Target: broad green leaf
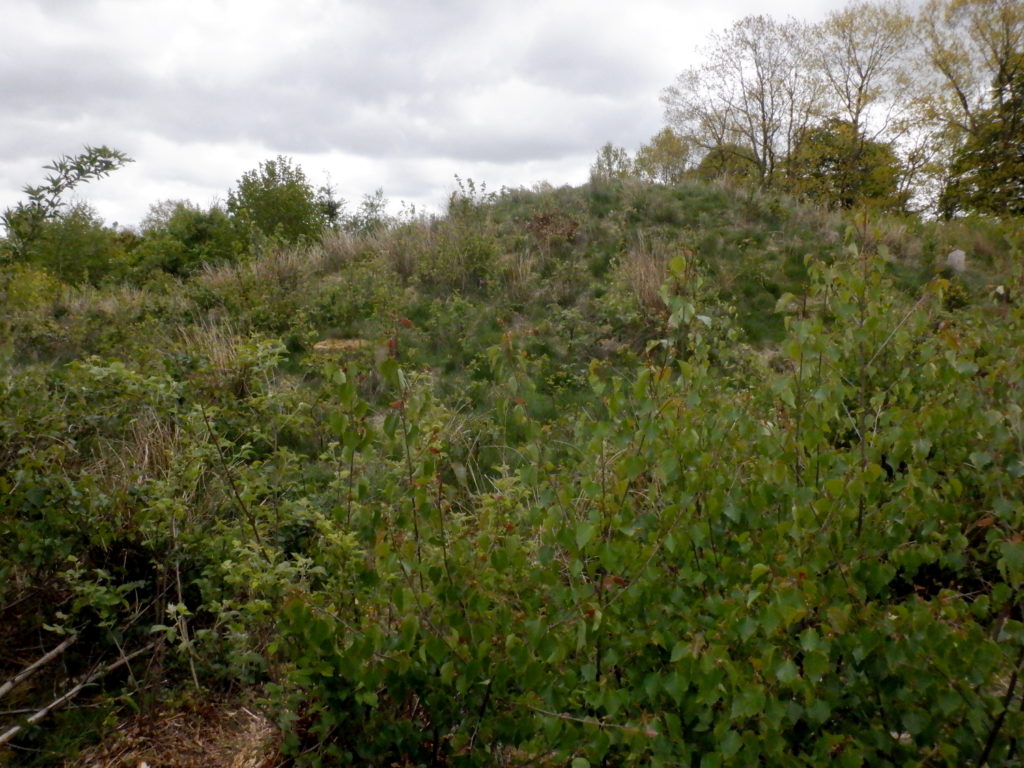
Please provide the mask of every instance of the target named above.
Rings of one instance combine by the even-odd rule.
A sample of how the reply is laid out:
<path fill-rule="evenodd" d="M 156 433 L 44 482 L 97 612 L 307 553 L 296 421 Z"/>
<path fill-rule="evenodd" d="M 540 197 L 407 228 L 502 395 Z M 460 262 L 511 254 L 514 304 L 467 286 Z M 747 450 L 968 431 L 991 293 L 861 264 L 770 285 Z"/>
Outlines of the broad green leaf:
<path fill-rule="evenodd" d="M 759 579 L 770 572 L 770 567 L 762 563 L 755 563 L 751 569 L 750 582 L 752 584 L 756 583 Z"/>
<path fill-rule="evenodd" d="M 786 685 L 794 682 L 799 679 L 799 671 L 794 662 L 790 659 L 785 659 L 777 668 L 775 674 L 778 680 Z"/>
<path fill-rule="evenodd" d="M 579 549 L 583 549 L 593 538 L 598 527 L 592 523 L 586 522 L 578 525 L 576 529 L 575 538 L 576 544 Z"/>
<path fill-rule="evenodd" d="M 680 640 L 673 647 L 670 658 L 670 662 L 674 663 L 677 662 L 687 654 L 691 646 L 691 643 Z"/>

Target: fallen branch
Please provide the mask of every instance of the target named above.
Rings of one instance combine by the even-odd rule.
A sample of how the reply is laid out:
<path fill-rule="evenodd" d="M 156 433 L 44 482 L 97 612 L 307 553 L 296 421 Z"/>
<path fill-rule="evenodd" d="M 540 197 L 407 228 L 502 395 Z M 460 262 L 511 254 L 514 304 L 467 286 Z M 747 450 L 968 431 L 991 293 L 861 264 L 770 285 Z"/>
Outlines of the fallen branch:
<path fill-rule="evenodd" d="M 30 676 L 36 671 L 65 651 L 76 639 L 77 635 L 71 635 L 60 644 L 35 662 L 27 667 L 2 685 L 0 685 L 0 699 L 15 687 Z"/>
<path fill-rule="evenodd" d="M 128 663 L 133 659 L 156 648 L 163 640 L 157 640 L 142 648 L 120 658 L 116 661 L 95 671 L 80 683 L 27 718 L 23 724 L 14 726 L 0 736 L 0 745 L 7 743 L 25 727 L 37 723 L 46 717 L 50 712 L 68 702 L 85 688 L 104 676 Z"/>

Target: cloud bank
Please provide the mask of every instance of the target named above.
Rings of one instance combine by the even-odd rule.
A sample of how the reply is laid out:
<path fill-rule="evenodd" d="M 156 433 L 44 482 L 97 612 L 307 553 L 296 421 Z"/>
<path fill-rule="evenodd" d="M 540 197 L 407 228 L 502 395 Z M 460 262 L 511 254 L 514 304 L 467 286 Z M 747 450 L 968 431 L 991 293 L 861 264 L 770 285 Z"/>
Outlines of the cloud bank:
<path fill-rule="evenodd" d="M 316 184 L 329 180 L 350 201 L 381 187 L 389 198 L 436 210 L 452 190 L 454 173 L 496 187 L 583 181 L 597 148 L 607 140 L 634 149 L 663 125 L 658 94 L 696 55 L 707 34 L 745 15 L 773 11 L 767 2 L 724 0 L 711 8 L 666 0 L 635 0 L 627 6 L 607 0 L 474 0 L 407 1 L 280 0 L 7 0 L 0 44 L 0 208 L 19 200 L 21 186 L 41 180 L 41 166 L 60 154 L 74 154 L 85 144 L 106 144 L 128 153 L 137 162 L 81 191 L 107 220 L 133 224 L 158 200 L 188 198 L 205 205 L 224 196 L 241 174 L 278 153 L 294 157 Z M 815 19 L 840 2 L 807 0 L 790 13 Z"/>

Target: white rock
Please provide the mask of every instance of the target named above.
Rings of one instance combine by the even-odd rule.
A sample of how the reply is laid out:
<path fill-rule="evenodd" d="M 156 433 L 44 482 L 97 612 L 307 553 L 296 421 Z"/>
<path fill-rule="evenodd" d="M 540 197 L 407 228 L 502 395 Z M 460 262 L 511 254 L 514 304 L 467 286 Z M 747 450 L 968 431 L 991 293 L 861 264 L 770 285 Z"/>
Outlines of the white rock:
<path fill-rule="evenodd" d="M 955 249 L 948 254 L 946 261 L 946 265 L 957 273 L 962 273 L 966 271 L 966 253 L 960 249 Z"/>

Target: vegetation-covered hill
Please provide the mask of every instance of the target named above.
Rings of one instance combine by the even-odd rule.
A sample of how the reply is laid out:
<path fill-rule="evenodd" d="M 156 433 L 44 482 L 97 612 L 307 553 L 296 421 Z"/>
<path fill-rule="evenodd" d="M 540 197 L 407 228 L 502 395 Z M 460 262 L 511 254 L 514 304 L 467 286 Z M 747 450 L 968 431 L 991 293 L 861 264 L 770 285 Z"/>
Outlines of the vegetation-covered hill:
<path fill-rule="evenodd" d="M 141 240 L 163 271 L 126 266 L 116 280 L 73 288 L 31 262 L 5 266 L 0 417 L 0 679 L 12 679 L 52 648 L 60 652 L 3 696 L 0 756 L 15 765 L 57 763 L 120 711 L 201 695 L 255 691 L 281 730 L 281 753 L 301 765 L 1009 765 L 1021 759 L 1024 559 L 1020 228 L 994 219 L 941 223 L 822 211 L 774 194 L 692 180 L 670 185 L 600 178 L 585 187 L 486 192 L 464 183 L 443 217 L 388 220 L 370 199 L 346 227 L 292 246 L 266 238 L 241 251 L 212 235 L 238 223 L 178 206 L 153 223 Z M 92 683 L 34 725 L 24 720 L 84 680 Z M 943 269 L 954 247 L 968 253 L 966 273 Z M 196 242 L 225 245 L 219 264 L 208 263 Z"/>

